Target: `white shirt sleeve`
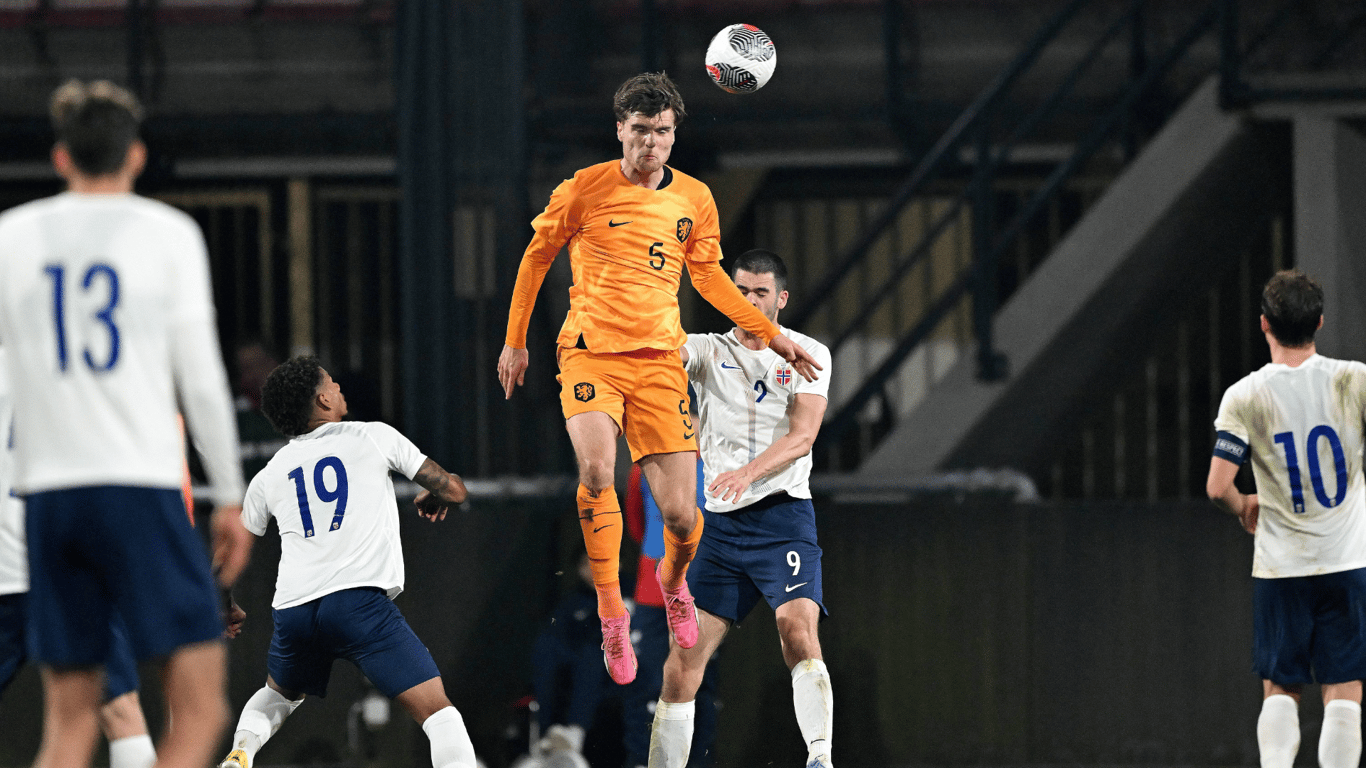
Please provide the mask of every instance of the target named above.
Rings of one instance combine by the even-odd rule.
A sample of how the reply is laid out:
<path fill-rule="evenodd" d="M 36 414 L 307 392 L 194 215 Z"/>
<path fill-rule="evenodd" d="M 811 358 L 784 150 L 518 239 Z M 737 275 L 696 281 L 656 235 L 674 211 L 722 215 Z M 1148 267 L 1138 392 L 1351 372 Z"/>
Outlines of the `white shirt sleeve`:
<path fill-rule="evenodd" d="M 694 379 L 701 372 L 706 345 L 706 336 L 702 334 L 688 334 L 684 347 L 688 354 L 688 361 L 685 365 L 685 369 L 690 379 Z"/>
<path fill-rule="evenodd" d="M 1224 392 L 1214 425 L 1217 432 L 1227 432 L 1247 444 L 1249 440 L 1249 431 L 1242 418 L 1241 407 L 1243 399 L 1240 395 L 1242 387 L 1236 384 Z"/>
<path fill-rule="evenodd" d="M 794 394 L 815 394 L 828 399 L 828 394 L 832 372 L 832 360 L 830 351 L 825 345 L 810 339 L 804 339 L 802 345 L 816 360 L 823 369 L 817 372 L 819 378 L 815 381 L 809 381 L 794 369 L 792 373 Z"/>
<path fill-rule="evenodd" d="M 258 473 L 257 479 L 254 479 L 248 488 L 243 504 L 241 520 L 245 528 L 256 536 L 263 536 L 267 529 L 267 525 L 271 516 L 269 511 L 263 483 L 257 480 L 265 473 Z"/>
<path fill-rule="evenodd" d="M 366 433 L 388 462 L 391 469 L 398 472 L 409 479 L 413 478 L 427 458 L 416 446 L 413 442 L 390 425 L 380 422 L 367 422 Z"/>
<path fill-rule="evenodd" d="M 1360 417 L 1363 421 L 1366 421 L 1366 365 L 1358 361 L 1353 361 L 1352 367 L 1356 375 L 1354 381 L 1356 384 L 1355 390 L 1358 401 Z"/>
<path fill-rule="evenodd" d="M 216 505 L 236 505 L 243 500 L 243 482 L 238 438 L 230 393 L 217 335 L 205 243 L 197 226 L 187 219 L 181 242 L 171 242 L 172 300 L 170 339 L 173 375 L 190 434 L 201 457 L 212 490 L 211 495 Z"/>

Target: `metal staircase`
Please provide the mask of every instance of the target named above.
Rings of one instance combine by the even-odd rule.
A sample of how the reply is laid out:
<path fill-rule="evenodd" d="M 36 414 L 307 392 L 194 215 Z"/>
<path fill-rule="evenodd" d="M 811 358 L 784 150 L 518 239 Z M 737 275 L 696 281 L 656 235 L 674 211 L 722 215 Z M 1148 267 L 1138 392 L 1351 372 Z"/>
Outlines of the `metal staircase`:
<path fill-rule="evenodd" d="M 841 376 L 858 375 L 858 384 L 838 387 L 815 451 L 818 468 L 835 472 L 859 468 L 906 416 L 906 399 L 895 392 L 910 360 L 930 369 L 935 380 L 955 367 L 953 363 L 925 366 L 925 358 L 973 355 L 972 378 L 981 383 L 999 382 L 1016 373 L 1011 349 L 997 344 L 1000 310 L 1048 259 L 1094 198 L 1082 196 L 1082 204 L 1062 204 L 1084 178 L 1117 177 L 1213 70 L 1222 72 L 1218 93 L 1224 106 L 1258 98 L 1303 96 L 1303 92 L 1274 91 L 1249 62 L 1265 61 L 1280 32 L 1295 19 L 1300 0 L 1251 12 L 1235 0 L 1195 3 L 1185 8 L 1164 7 L 1160 25 L 1152 23 L 1152 3 L 1136 0 L 1122 4 L 1074 0 L 1050 19 L 945 132 L 827 270 L 798 296 L 783 323 L 815 333 L 828 342 L 837 361 L 862 356 L 862 364 L 840 366 Z M 1055 136 L 1059 125 L 1067 125 L 1076 141 L 1055 159 L 1023 158 L 1033 138 L 1046 130 Z M 1049 50 L 1075 25 L 1096 25 L 1097 33 L 1087 46 L 1072 51 L 1066 71 L 1054 72 L 1060 55 Z M 1039 174 L 1026 195 L 1004 193 L 1025 161 Z M 1342 59 L 1351 37 L 1340 33 L 1324 43 L 1318 64 Z M 954 241 L 969 243 L 966 259 L 935 260 Z M 1099 90 L 1095 82 L 1112 82 L 1115 65 L 1127 68 L 1121 87 Z M 970 317 L 971 335 L 964 340 L 951 326 Z M 913 312 L 906 312 L 908 294 L 918 296 Z M 896 466 L 895 457 L 879 463 L 885 469 Z M 921 224 L 907 228 L 908 216 Z M 937 265 L 935 280 L 925 277 Z"/>

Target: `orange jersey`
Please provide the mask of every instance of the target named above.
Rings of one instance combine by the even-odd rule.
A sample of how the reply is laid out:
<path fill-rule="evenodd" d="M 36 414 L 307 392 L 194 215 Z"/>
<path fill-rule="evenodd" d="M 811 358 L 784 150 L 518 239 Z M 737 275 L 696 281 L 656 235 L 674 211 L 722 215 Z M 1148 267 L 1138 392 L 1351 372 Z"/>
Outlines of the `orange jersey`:
<path fill-rule="evenodd" d="M 677 350 L 687 339 L 681 325 L 677 296 L 685 263 L 692 272 L 713 271 L 722 257 L 717 209 L 709 189 L 702 182 L 666 166 L 666 177 L 658 191 L 634 185 L 622 174 L 619 159 L 584 168 L 556 188 L 544 212 L 533 220 L 534 236 L 523 257 L 510 312 L 506 342 L 511 347 L 524 348 L 530 312 L 544 275 L 561 248 L 568 244 L 573 282 L 570 291 L 570 308 L 558 339 L 559 346 L 575 347 L 581 336 L 587 349 L 596 353 L 616 353 L 642 349 Z M 730 285 L 733 296 L 717 290 L 703 295 L 751 332 L 767 340 L 778 331 Z"/>

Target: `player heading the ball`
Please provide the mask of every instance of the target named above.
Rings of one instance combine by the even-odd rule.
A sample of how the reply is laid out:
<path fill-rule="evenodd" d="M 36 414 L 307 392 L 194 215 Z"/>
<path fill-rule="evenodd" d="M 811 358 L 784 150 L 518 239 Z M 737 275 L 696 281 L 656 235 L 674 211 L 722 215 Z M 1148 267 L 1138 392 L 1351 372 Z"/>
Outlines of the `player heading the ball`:
<path fill-rule="evenodd" d="M 616 439 L 622 433 L 655 493 L 665 524 L 665 551 L 659 573 L 672 633 L 680 645 L 691 648 L 698 635 L 696 614 L 684 576 L 701 537 L 703 522 L 695 502 L 695 439 L 687 411 L 687 379 L 677 351 L 687 339 L 681 327 L 677 295 L 685 268 L 699 294 L 812 380 L 818 363 L 747 302 L 718 264 L 722 258 L 717 208 L 708 186 L 666 164 L 686 111 L 678 90 L 665 73 L 643 73 L 624 81 L 612 100 L 622 157 L 582 169 L 555 189 L 545 210 L 531 222 L 535 233 L 519 267 L 498 374 L 507 398 L 522 381 L 529 364 L 526 335 L 537 292 L 560 248 L 568 246 L 571 270 L 570 307 L 556 343 L 562 408 L 579 467 L 578 513 L 591 565 L 603 630 L 605 662 L 614 681 L 623 685 L 634 679 L 636 667 L 627 611 L 620 594 L 619 567 L 622 520 L 614 485 Z"/>

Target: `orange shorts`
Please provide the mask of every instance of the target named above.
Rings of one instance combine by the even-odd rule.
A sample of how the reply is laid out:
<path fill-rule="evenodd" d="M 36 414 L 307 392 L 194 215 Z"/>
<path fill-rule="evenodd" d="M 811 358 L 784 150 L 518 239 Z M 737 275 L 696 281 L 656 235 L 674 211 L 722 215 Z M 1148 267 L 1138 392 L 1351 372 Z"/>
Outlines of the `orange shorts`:
<path fill-rule="evenodd" d="M 560 347 L 558 351 L 562 408 L 566 420 L 580 413 L 596 411 L 609 414 L 627 440 L 633 462 L 649 455 L 696 450 L 694 424 L 688 412 L 687 376 L 677 350 L 656 350 L 646 349 L 623 353 L 597 354 L 584 349 Z"/>

